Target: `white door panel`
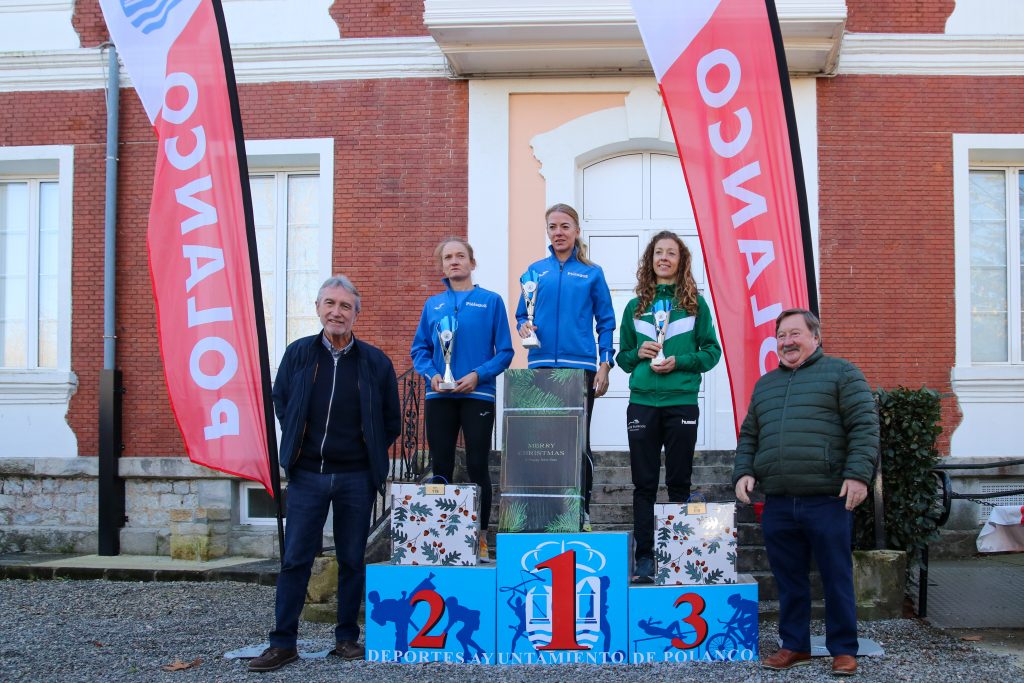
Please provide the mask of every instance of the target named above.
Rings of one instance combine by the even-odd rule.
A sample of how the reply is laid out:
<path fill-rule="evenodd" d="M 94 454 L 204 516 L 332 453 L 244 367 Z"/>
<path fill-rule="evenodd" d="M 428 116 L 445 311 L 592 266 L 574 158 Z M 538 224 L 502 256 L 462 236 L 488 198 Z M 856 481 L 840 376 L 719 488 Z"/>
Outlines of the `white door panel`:
<path fill-rule="evenodd" d="M 611 158 L 583 169 L 583 178 L 584 192 L 590 199 L 585 205 L 584 220 L 589 219 L 593 216 L 603 220 L 642 220 L 644 204 L 643 174 L 645 157 L 641 154 L 631 154 Z"/>
<path fill-rule="evenodd" d="M 680 163 L 678 157 L 660 154 L 650 154 L 651 171 L 650 176 L 651 187 L 650 198 L 650 220 L 682 220 L 693 221 L 694 218 Z"/>
<path fill-rule="evenodd" d="M 633 153 L 602 160 L 582 169 L 579 185 L 583 238 L 588 244 L 592 258 L 605 272 L 611 293 L 618 326 L 626 305 L 635 295 L 635 276 L 639 258 L 652 236 L 662 230 L 672 230 L 684 240 L 693 255 L 693 275 L 703 295 L 710 301 L 702 252 L 678 157 L 655 153 Z M 628 375 L 617 367 L 611 371 L 609 392 L 595 403 L 591 432 L 592 447 L 597 450 L 626 449 L 625 415 L 629 397 Z M 728 400 L 717 400 L 716 388 L 728 393 L 728 383 L 723 362 L 703 377 L 698 402 L 700 417 L 697 447 L 705 449 L 719 447 L 716 443 L 730 441 L 716 435 L 718 422 L 731 431 L 731 413 L 720 416 L 717 406 L 730 404 Z M 619 346 L 619 327 L 613 337 L 617 354 Z"/>

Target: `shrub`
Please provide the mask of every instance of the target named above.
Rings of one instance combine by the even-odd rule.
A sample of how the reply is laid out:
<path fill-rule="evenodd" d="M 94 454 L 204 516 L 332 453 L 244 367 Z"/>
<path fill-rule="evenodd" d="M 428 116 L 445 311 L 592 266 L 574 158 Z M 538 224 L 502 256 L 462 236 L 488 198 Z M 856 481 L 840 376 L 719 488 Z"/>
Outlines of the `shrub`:
<path fill-rule="evenodd" d="M 932 515 L 936 503 L 937 482 L 930 472 L 940 461 L 935 442 L 941 432 L 941 398 L 938 392 L 924 387 L 916 390 L 899 387 L 890 391 L 878 389 L 874 392 L 879 409 L 880 429 L 880 454 L 884 507 L 884 526 L 888 548 L 908 552 L 908 567 L 916 563 L 922 548 L 937 538 L 938 530 Z M 854 532 L 855 546 L 862 549 L 875 548 L 873 499 L 869 499 L 856 510 Z"/>

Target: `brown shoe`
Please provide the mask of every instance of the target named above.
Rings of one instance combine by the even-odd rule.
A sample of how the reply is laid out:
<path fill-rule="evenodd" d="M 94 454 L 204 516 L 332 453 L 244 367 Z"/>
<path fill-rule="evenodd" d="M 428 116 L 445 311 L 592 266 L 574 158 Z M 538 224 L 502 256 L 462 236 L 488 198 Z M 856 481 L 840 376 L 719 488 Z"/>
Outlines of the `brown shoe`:
<path fill-rule="evenodd" d="M 284 648 L 268 647 L 261 655 L 250 660 L 248 667 L 249 672 L 267 672 L 274 671 L 289 663 L 297 660 L 299 656 L 296 648 Z"/>
<path fill-rule="evenodd" d="M 336 648 L 328 654 L 338 656 L 347 661 L 357 660 L 361 660 L 365 659 L 365 648 L 354 641 L 337 641 Z"/>
<path fill-rule="evenodd" d="M 762 668 L 773 670 L 786 670 L 797 666 L 809 664 L 811 656 L 809 652 L 796 652 L 783 648 L 761 662 Z"/>
<path fill-rule="evenodd" d="M 851 655 L 838 655 L 833 658 L 832 669 L 832 674 L 838 676 L 851 676 L 855 674 L 857 670 L 857 662 L 855 657 Z"/>

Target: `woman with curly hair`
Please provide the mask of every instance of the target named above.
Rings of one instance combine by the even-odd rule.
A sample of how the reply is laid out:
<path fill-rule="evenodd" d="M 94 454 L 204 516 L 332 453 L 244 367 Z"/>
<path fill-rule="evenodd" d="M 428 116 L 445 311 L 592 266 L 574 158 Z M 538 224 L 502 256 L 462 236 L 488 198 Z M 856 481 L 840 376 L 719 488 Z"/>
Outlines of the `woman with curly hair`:
<path fill-rule="evenodd" d="M 616 361 L 630 376 L 630 399 L 626 417 L 633 486 L 635 582 L 651 583 L 654 572 L 654 510 L 661 465 L 661 450 L 665 449 L 666 485 L 670 502 L 683 503 L 689 498 L 694 450 L 698 432 L 699 411 L 697 401 L 702 374 L 713 368 L 722 355 L 708 304 L 698 292 L 691 270 L 692 256 L 684 242 L 673 232 L 661 231 L 650 240 L 638 265 L 636 295 L 625 308 L 620 329 L 620 348 Z"/>

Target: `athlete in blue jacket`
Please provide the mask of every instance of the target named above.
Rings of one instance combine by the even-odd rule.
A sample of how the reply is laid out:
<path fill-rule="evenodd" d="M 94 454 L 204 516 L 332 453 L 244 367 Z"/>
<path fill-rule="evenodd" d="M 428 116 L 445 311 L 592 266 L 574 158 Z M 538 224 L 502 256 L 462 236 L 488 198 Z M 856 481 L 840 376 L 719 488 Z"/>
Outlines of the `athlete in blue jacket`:
<path fill-rule="evenodd" d="M 608 374 L 614 364 L 613 334 L 616 322 L 609 289 L 602 269 L 587 258 L 586 247 L 581 240 L 578 215 L 574 208 L 565 204 L 556 204 L 547 210 L 546 217 L 550 256 L 529 266 L 538 275 L 533 326 L 529 324 L 524 300 L 521 295 L 516 315 L 520 337 L 525 338 L 535 333 L 542 347 L 529 349 L 528 364 L 530 368 L 572 368 L 586 370 L 588 391 L 587 406 L 587 427 L 584 476 L 584 530 L 590 531 L 589 507 L 593 480 L 593 458 L 590 446 L 590 427 L 594 398 L 604 395 L 608 388 Z"/>
<path fill-rule="evenodd" d="M 426 429 L 434 474 L 451 481 L 454 473 L 456 442 L 460 428 L 465 438 L 467 469 L 471 481 L 481 487 L 481 530 L 487 531 L 491 504 L 491 484 L 488 459 L 495 416 L 496 379 L 511 363 L 513 355 L 506 308 L 500 295 L 472 284 L 472 272 L 476 265 L 472 248 L 464 239 L 452 237 L 441 242 L 435 251 L 445 278 L 446 290 L 426 300 L 411 350 L 411 356 L 415 370 L 431 384 L 426 394 Z M 442 346 L 437 334 L 443 318 L 456 321 L 450 362 L 456 388 L 446 390 L 441 388 L 445 364 Z M 481 537 L 481 559 L 489 559 L 485 532 Z"/>

